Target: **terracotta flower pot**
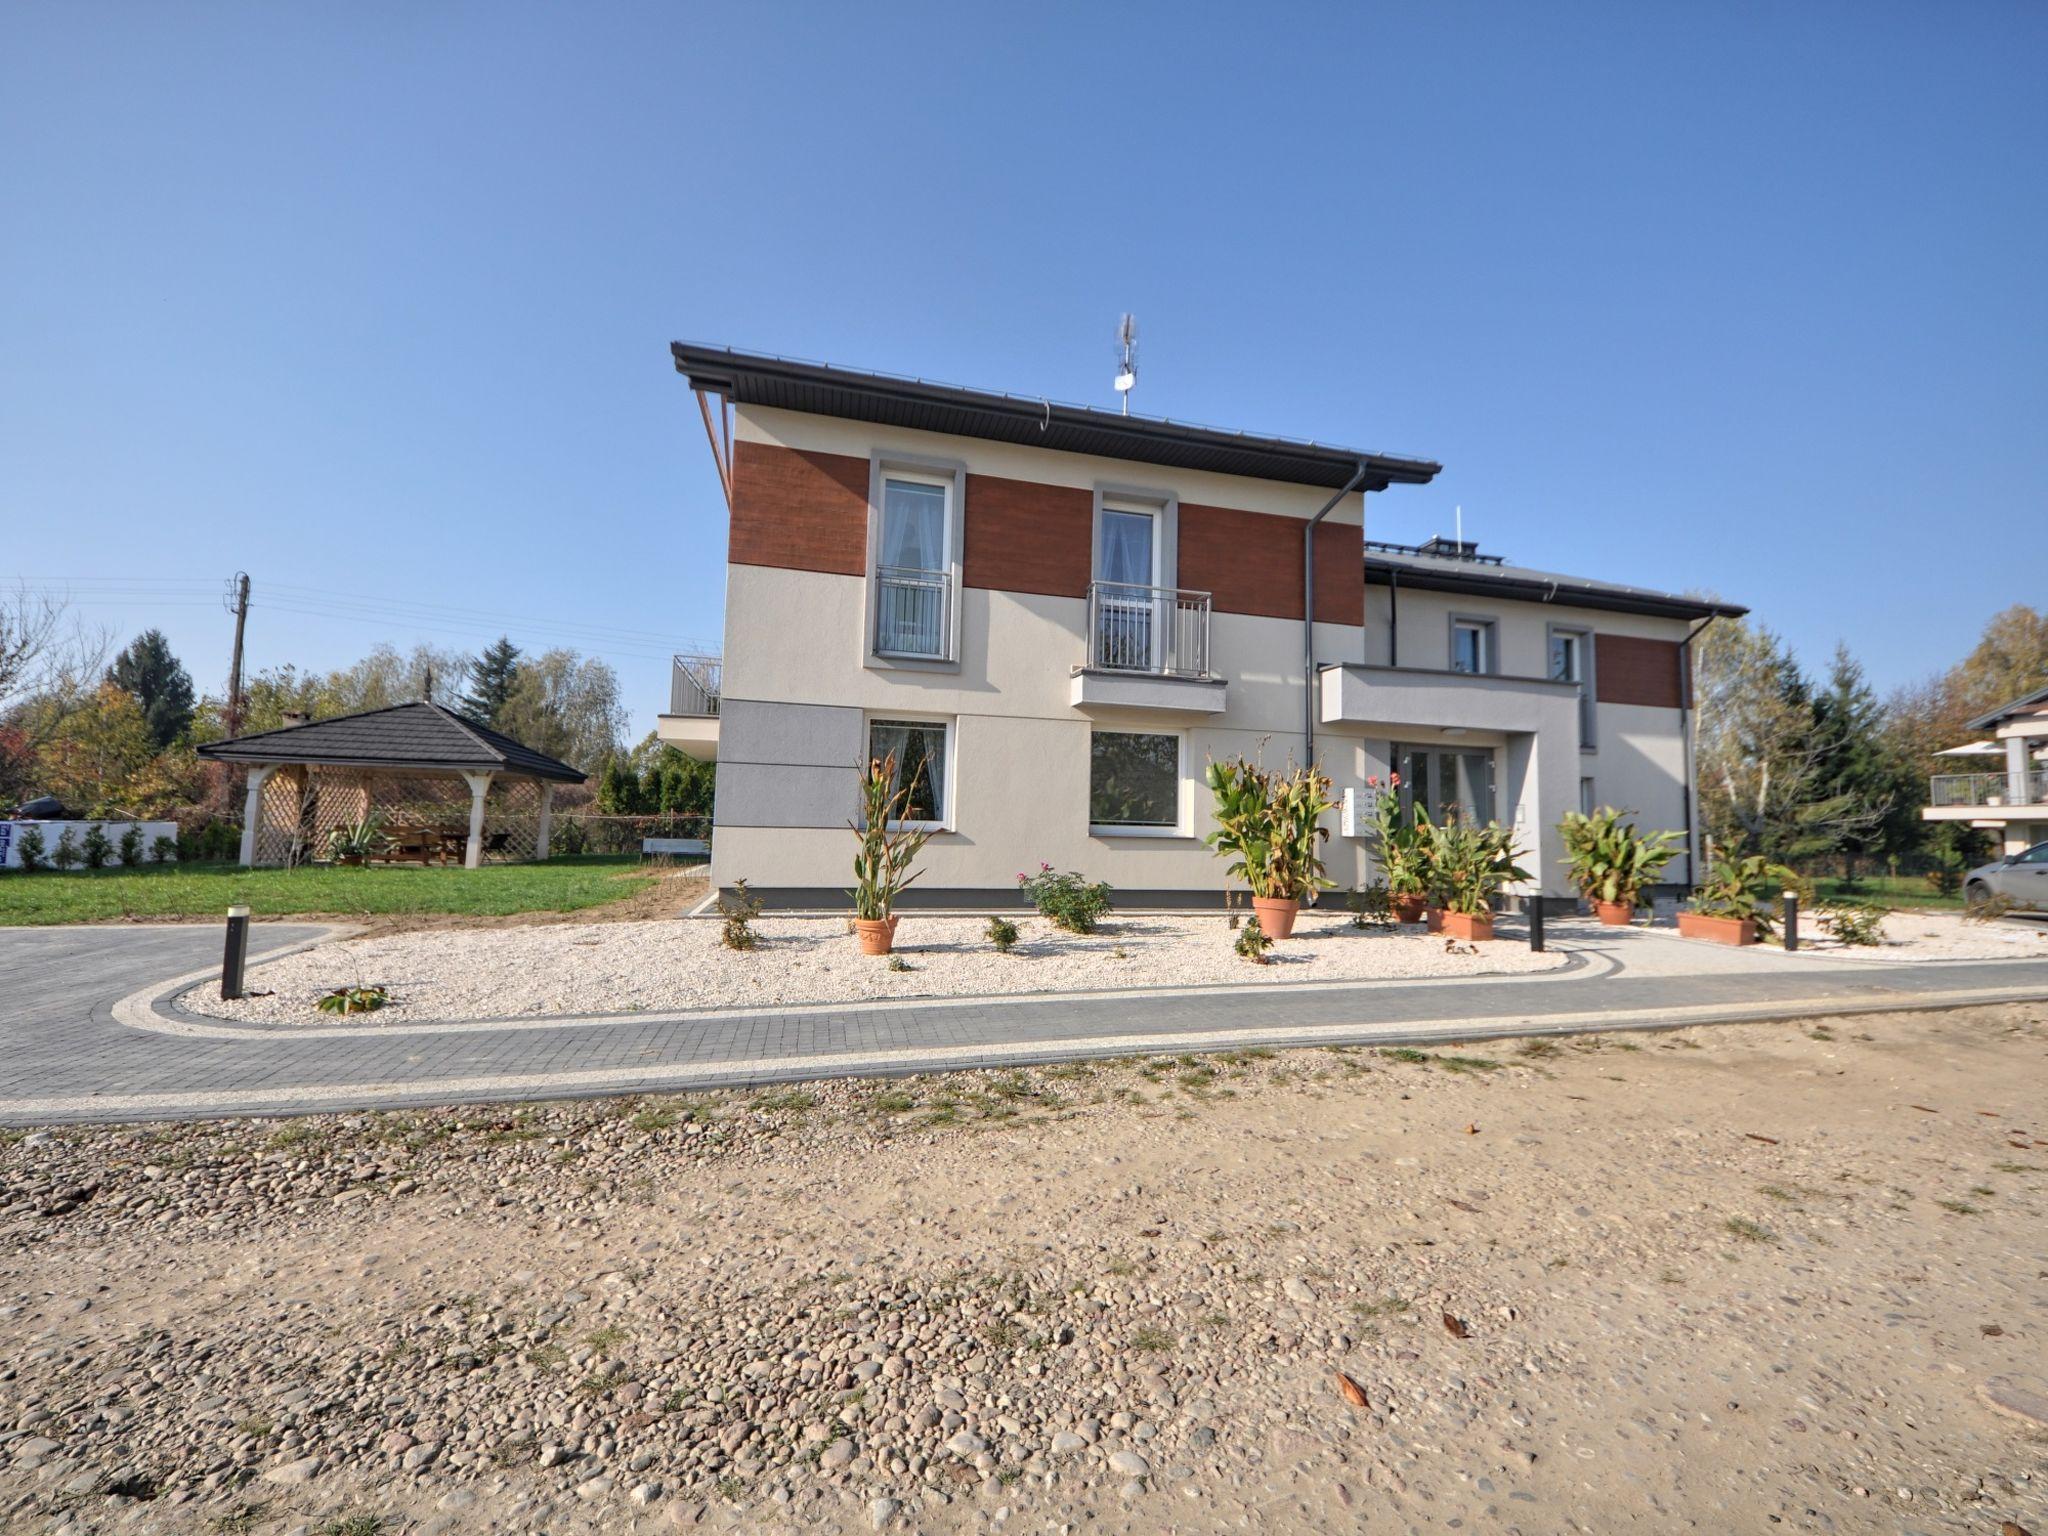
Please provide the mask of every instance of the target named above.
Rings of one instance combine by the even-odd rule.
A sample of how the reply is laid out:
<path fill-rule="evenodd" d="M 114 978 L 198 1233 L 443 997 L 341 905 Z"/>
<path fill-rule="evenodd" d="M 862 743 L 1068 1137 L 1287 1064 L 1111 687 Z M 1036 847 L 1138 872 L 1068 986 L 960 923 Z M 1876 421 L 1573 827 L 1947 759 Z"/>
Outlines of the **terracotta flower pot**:
<path fill-rule="evenodd" d="M 1494 918 L 1491 912 L 1472 914 L 1445 911 L 1440 913 L 1441 929 L 1447 936 L 1472 942 L 1482 942 L 1493 939 Z"/>
<path fill-rule="evenodd" d="M 1398 923 L 1418 923 L 1423 921 L 1427 904 L 1426 897 L 1420 894 L 1395 896 L 1391 898 L 1392 915 Z"/>
<path fill-rule="evenodd" d="M 893 915 L 887 919 L 877 920 L 855 919 L 854 926 L 861 953 L 865 955 L 878 956 L 891 953 L 898 917 Z"/>
<path fill-rule="evenodd" d="M 1428 906 L 1424 915 L 1427 931 L 1437 933 L 1444 931 L 1444 926 L 1446 914 L 1445 909 L 1434 906 Z"/>
<path fill-rule="evenodd" d="M 1600 924 L 1607 926 L 1629 926 L 1632 922 L 1635 909 L 1633 903 L 1621 902 L 1610 902 L 1596 899 L 1592 902 Z"/>
<path fill-rule="evenodd" d="M 1269 938 L 1277 941 L 1290 938 L 1299 908 L 1299 899 L 1253 898 L 1251 903 L 1263 933 Z"/>
<path fill-rule="evenodd" d="M 1721 917 L 1683 911 L 1678 914 L 1678 925 L 1681 936 L 1732 945 L 1751 945 L 1757 943 L 1757 927 L 1753 920 Z"/>

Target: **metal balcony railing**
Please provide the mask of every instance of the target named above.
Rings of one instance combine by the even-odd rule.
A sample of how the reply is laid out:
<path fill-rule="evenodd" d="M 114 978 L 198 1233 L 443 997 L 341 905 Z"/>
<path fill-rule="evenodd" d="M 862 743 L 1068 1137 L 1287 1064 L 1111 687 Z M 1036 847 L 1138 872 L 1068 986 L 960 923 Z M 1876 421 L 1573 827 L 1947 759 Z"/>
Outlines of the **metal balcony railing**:
<path fill-rule="evenodd" d="M 1935 807 L 1985 807 L 2017 804 L 2031 806 L 2048 804 L 2048 768 L 2028 772 L 2024 781 L 2025 798 L 2015 799 L 2011 792 L 2014 787 L 2006 773 L 1982 773 L 1937 775 L 1930 778 L 1930 804 Z"/>
<path fill-rule="evenodd" d="M 951 641 L 952 578 L 950 572 L 883 566 L 876 572 L 876 625 L 874 648 L 878 655 L 913 658 L 946 659 Z"/>
<path fill-rule="evenodd" d="M 678 653 L 672 659 L 670 715 L 679 716 L 714 717 L 718 715 L 722 682 L 722 661 L 720 657 Z"/>
<path fill-rule="evenodd" d="M 1089 586 L 1089 667 L 1101 670 L 1205 678 L 1211 675 L 1210 634 L 1211 593 L 1096 581 Z"/>

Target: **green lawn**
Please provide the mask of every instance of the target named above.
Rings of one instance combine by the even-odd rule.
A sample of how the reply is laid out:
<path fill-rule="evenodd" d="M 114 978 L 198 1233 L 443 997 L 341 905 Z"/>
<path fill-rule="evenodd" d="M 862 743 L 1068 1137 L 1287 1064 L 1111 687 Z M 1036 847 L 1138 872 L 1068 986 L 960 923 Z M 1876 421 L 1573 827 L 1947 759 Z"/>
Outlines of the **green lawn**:
<path fill-rule="evenodd" d="M 632 856 L 589 856 L 532 864 L 495 865 L 476 870 L 417 866 L 321 867 L 251 870 L 232 865 L 148 865 L 135 869 L 0 874 L 0 926 L 43 925 L 137 917 L 219 917 L 232 902 L 246 902 L 254 916 L 428 914 L 502 915 L 531 911 L 575 911 L 635 895 L 656 872 Z"/>
<path fill-rule="evenodd" d="M 1859 878 L 1853 891 L 1842 891 L 1843 881 L 1832 878 L 1816 878 L 1814 882 L 1819 900 L 1844 899 L 1897 909 L 1923 908 L 1933 910 L 1963 910 L 1965 903 L 1960 893 L 1945 897 L 1938 895 L 1923 876 L 1905 876 L 1872 875 Z"/>

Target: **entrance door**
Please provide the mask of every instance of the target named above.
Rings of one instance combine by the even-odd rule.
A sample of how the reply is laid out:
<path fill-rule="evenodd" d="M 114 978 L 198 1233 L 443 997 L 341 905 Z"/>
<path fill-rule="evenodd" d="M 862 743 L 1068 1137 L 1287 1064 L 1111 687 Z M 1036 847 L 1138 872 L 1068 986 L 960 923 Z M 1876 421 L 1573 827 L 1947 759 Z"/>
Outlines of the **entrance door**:
<path fill-rule="evenodd" d="M 1157 516 L 1149 511 L 1105 508 L 1101 516 L 1101 545 L 1098 562 L 1096 665 L 1113 670 L 1157 671 L 1159 627 L 1156 621 Z"/>
<path fill-rule="evenodd" d="M 1404 811 L 1412 815 L 1414 806 L 1423 806 L 1432 821 L 1441 824 L 1452 817 L 1471 825 L 1483 825 L 1496 819 L 1493 752 L 1397 745 L 1393 754 L 1403 778 L 1402 793 Z"/>

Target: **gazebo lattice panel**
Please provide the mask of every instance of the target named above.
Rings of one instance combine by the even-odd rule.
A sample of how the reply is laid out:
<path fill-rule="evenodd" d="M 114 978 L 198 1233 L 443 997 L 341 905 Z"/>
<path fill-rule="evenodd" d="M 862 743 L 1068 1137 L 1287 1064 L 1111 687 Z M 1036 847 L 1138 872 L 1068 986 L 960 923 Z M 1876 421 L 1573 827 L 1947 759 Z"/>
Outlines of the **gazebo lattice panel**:
<path fill-rule="evenodd" d="M 280 768 L 271 775 L 261 791 L 261 818 L 255 842 L 255 862 L 264 866 L 327 861 L 330 833 L 373 817 L 387 834 L 398 837 L 408 832 L 441 833 L 447 840 L 447 860 L 460 863 L 472 802 L 470 787 L 462 775 L 297 765 Z M 528 861 L 537 858 L 542 785 L 528 778 L 495 778 L 486 795 L 482 858 L 490 862 Z"/>

